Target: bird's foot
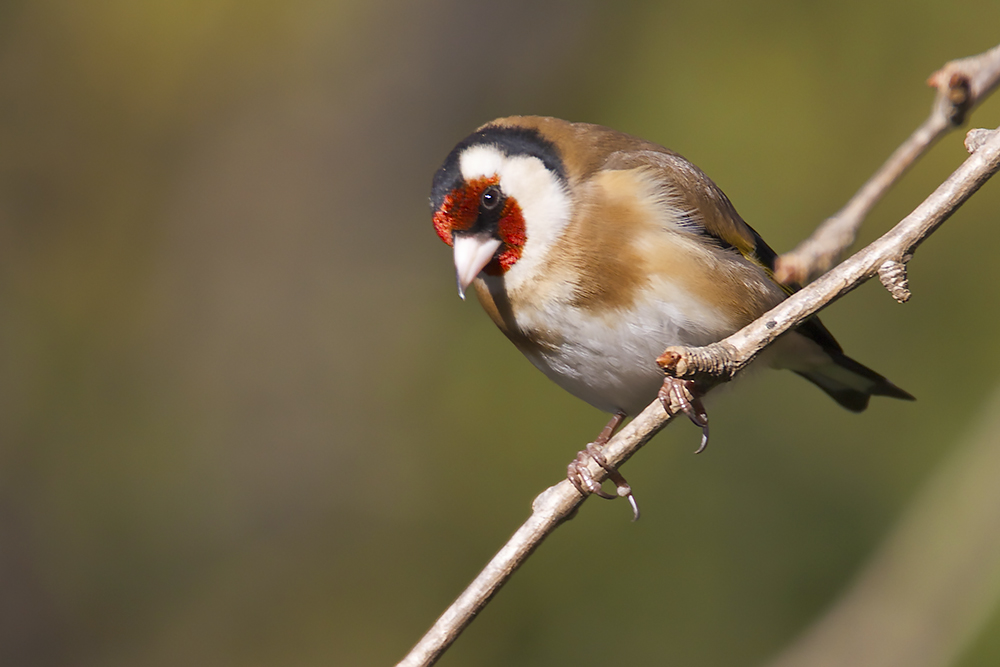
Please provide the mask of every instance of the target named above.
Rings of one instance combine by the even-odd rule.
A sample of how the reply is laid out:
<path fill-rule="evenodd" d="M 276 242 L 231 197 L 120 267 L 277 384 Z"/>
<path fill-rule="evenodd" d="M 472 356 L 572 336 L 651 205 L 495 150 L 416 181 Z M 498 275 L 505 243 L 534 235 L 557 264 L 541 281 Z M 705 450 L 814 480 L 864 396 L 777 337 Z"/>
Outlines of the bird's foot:
<path fill-rule="evenodd" d="M 627 498 L 633 511 L 633 521 L 638 520 L 640 515 L 638 506 L 631 488 L 621 473 L 613 466 L 608 463 L 603 453 L 602 449 L 625 419 L 624 413 L 617 413 L 604 428 L 595 441 L 588 444 L 567 467 L 567 477 L 583 496 L 593 494 L 606 499 Z M 593 460 L 607 472 L 607 478 L 616 485 L 616 494 L 605 492 L 598 481 L 594 479 L 587 466 L 589 460 Z"/>
<path fill-rule="evenodd" d="M 702 438 L 700 446 L 695 453 L 701 453 L 707 446 L 709 439 L 709 425 L 707 412 L 701 402 L 700 395 L 696 383 L 692 380 L 683 380 L 667 375 L 659 392 L 659 398 L 664 408 L 668 413 L 673 414 L 679 411 L 684 413 L 694 424 L 702 429 Z"/>

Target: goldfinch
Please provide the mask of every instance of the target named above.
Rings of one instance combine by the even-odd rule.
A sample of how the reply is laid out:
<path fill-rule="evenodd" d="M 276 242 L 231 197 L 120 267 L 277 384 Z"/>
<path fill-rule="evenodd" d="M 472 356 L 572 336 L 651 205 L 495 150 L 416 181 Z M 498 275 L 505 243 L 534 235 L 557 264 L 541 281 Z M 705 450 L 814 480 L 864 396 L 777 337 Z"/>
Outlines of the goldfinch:
<path fill-rule="evenodd" d="M 790 293 L 771 278 L 776 254 L 739 215 L 724 193 L 697 166 L 662 146 L 601 126 L 543 117 L 506 117 L 485 124 L 456 145 L 434 176 L 430 198 L 434 227 L 439 237 L 452 248 L 460 296 L 472 285 L 484 309 L 505 335 L 543 373 L 572 394 L 602 410 L 616 415 L 599 440 L 604 442 L 626 415 L 636 415 L 658 396 L 665 377 L 654 361 L 669 345 L 702 346 L 727 337 L 782 301 Z M 765 355 L 770 366 L 792 370 L 819 387 L 849 411 L 864 411 L 872 394 L 910 400 L 914 397 L 848 356 L 816 317 L 778 339 Z M 699 404 L 687 414 L 707 429 L 707 418 Z M 584 480 L 583 486 L 594 493 L 600 488 Z"/>

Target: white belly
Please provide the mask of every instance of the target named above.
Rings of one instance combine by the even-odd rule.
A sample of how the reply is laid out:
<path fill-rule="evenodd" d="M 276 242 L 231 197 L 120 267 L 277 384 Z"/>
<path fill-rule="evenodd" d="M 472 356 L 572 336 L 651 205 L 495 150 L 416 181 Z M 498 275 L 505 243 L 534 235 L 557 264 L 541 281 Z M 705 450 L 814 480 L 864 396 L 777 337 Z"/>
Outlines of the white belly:
<path fill-rule="evenodd" d="M 670 345 L 700 346 L 719 340 L 734 329 L 716 313 L 675 293 L 670 301 L 650 300 L 622 312 L 597 314 L 567 305 L 549 302 L 544 312 L 517 312 L 517 321 L 522 330 L 530 336 L 532 331 L 551 332 L 541 338 L 558 339 L 560 343 L 524 352 L 532 363 L 563 388 L 601 410 L 636 415 L 655 399 L 664 377 L 654 360 Z"/>

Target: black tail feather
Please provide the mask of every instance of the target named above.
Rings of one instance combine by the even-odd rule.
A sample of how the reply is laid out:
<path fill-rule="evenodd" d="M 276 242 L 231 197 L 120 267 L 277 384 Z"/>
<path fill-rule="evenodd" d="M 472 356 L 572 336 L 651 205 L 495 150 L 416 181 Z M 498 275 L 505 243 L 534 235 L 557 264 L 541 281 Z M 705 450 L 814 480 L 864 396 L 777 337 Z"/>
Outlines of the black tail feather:
<path fill-rule="evenodd" d="M 831 356 L 831 364 L 809 371 L 795 371 L 801 376 L 819 387 L 842 406 L 853 412 L 861 412 L 867 408 L 870 397 L 874 395 L 885 396 L 906 400 L 915 400 L 915 397 L 895 385 L 884 377 L 867 367 L 839 352 L 833 352 Z"/>

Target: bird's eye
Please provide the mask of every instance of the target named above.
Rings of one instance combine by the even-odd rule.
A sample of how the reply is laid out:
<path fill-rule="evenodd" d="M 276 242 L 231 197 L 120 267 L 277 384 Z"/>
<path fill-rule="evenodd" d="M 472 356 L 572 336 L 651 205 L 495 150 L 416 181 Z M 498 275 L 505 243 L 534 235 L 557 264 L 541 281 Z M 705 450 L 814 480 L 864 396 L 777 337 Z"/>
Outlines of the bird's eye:
<path fill-rule="evenodd" d="M 496 186 L 488 186 L 483 192 L 481 196 L 481 205 L 484 210 L 489 211 L 495 210 L 501 203 L 503 198 L 500 189 Z"/>

